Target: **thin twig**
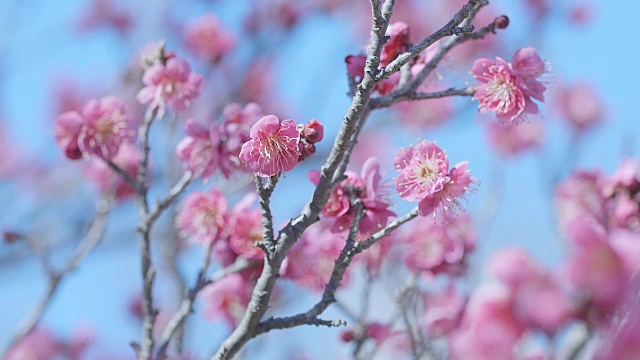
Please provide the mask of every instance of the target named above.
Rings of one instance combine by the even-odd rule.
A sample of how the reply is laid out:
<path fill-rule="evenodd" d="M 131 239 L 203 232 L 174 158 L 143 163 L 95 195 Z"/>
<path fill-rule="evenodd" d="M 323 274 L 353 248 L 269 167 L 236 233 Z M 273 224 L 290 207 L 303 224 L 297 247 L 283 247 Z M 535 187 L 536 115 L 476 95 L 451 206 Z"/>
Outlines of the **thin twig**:
<path fill-rule="evenodd" d="M 378 82 L 383 80 L 399 70 L 403 65 L 407 64 L 430 46 L 439 40 L 448 36 L 466 34 L 470 33 L 475 29 L 471 24 L 463 27 L 458 26 L 471 15 L 473 10 L 480 0 L 469 0 L 453 17 L 450 21 L 441 28 L 404 53 L 400 55 L 379 72 L 375 79 Z"/>
<path fill-rule="evenodd" d="M 1 353 L 0 358 L 4 359 L 15 346 L 30 333 L 38 323 L 48 308 L 56 293 L 63 279 L 68 275 L 75 271 L 79 264 L 98 243 L 102 237 L 106 226 L 106 222 L 110 209 L 110 200 L 102 199 L 96 205 L 97 211 L 96 216 L 84 237 L 79 243 L 74 253 L 68 260 L 61 270 L 55 272 L 50 265 L 43 264 L 48 277 L 48 284 L 46 293 L 23 319 L 17 329 L 15 333 Z"/>
<path fill-rule="evenodd" d="M 116 164 L 111 160 L 105 160 L 106 164 L 115 172 L 126 182 L 136 191 L 136 194 L 141 194 L 143 190 L 142 185 L 130 174 L 125 170 Z"/>
<path fill-rule="evenodd" d="M 193 173 L 189 171 L 186 171 L 181 178 L 169 191 L 167 195 L 163 200 L 159 200 L 153 209 L 149 212 L 148 219 L 149 223 L 154 223 L 162 214 L 165 210 L 169 208 L 176 198 L 184 192 L 193 179 Z"/>

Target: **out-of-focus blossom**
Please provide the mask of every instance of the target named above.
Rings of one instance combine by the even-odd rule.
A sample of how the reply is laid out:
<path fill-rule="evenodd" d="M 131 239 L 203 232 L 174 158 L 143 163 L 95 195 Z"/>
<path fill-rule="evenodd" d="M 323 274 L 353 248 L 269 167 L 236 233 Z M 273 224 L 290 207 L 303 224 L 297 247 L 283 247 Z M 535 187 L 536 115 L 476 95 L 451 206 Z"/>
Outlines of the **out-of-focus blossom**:
<path fill-rule="evenodd" d="M 227 227 L 226 231 L 230 248 L 233 252 L 246 258 L 256 260 L 262 258 L 262 250 L 256 246 L 256 242 L 263 240 L 263 234 L 262 215 L 260 209 L 256 208 L 251 208 L 256 199 L 255 194 L 249 194 L 235 206 L 230 212 L 227 218 Z"/>
<path fill-rule="evenodd" d="M 608 242 L 608 237 L 603 227 L 590 218 L 578 218 L 569 225 L 568 235 L 573 247 L 568 263 L 569 279 L 574 286 L 595 306 L 602 311 L 606 312 L 614 309 L 624 295 L 628 280 L 621 257 L 617 254 Z"/>
<path fill-rule="evenodd" d="M 584 82 L 580 82 L 575 84 L 560 87 L 555 102 L 562 118 L 564 120 L 572 126 L 579 130 L 583 130 L 591 127 L 603 121 L 604 117 L 604 106 L 601 98 L 594 87 Z"/>
<path fill-rule="evenodd" d="M 113 96 L 109 96 L 96 100 L 92 100 L 87 103 L 83 109 L 82 113 L 84 120 L 78 139 L 79 148 L 85 154 L 94 154 L 106 160 L 110 159 L 117 154 L 122 143 L 135 141 L 136 130 L 134 124 L 126 118 L 124 104 L 119 98 Z"/>
<path fill-rule="evenodd" d="M 366 64 L 366 56 L 362 54 L 359 55 L 350 55 L 345 58 L 346 68 L 347 66 L 347 72 L 348 76 L 354 78 L 357 83 L 364 77 L 364 71 Z"/>
<path fill-rule="evenodd" d="M 575 25 L 582 26 L 588 25 L 592 21 L 594 17 L 595 11 L 592 4 L 588 2 L 582 1 L 578 1 L 571 5 L 569 9 L 568 14 L 569 21 Z"/>
<path fill-rule="evenodd" d="M 226 226 L 227 201 L 225 195 L 213 188 L 208 193 L 196 192 L 192 193 L 185 199 L 180 212 L 176 220 L 179 228 L 184 234 L 190 236 L 194 242 L 201 244 L 207 244 L 215 241 L 219 239 Z"/>
<path fill-rule="evenodd" d="M 201 295 L 202 301 L 204 305 L 204 317 L 210 320 L 217 320 L 222 319 L 233 329 L 242 316 L 249 301 L 251 288 L 245 278 L 240 274 L 237 273 L 226 276 L 203 289 Z"/>
<path fill-rule="evenodd" d="M 90 6 L 82 16 L 80 20 L 80 29 L 86 31 L 91 30 L 99 26 L 105 25 L 113 28 L 119 32 L 124 34 L 128 32 L 134 24 L 133 19 L 129 13 L 117 7 L 113 0 L 92 0 Z"/>
<path fill-rule="evenodd" d="M 57 339 L 53 333 L 42 327 L 37 327 L 33 330 L 11 349 L 6 359 L 7 360 L 23 360 L 27 359 L 48 360 L 53 360 L 60 356 L 64 355 L 64 344 Z"/>
<path fill-rule="evenodd" d="M 532 13 L 537 22 L 538 21 L 547 15 L 549 11 L 550 7 L 549 0 L 524 0 L 525 4 Z"/>
<path fill-rule="evenodd" d="M 401 197 L 408 201 L 418 201 L 419 214 L 424 217 L 438 212 L 447 217 L 449 212 L 460 207 L 458 199 L 463 198 L 466 192 L 471 189 L 475 181 L 470 175 L 466 162 L 457 163 L 454 167 L 449 170 L 449 162 L 446 153 L 433 142 L 424 140 L 416 146 L 401 149 L 396 156 L 394 164 L 399 174 L 396 180 L 396 189 Z"/>
<path fill-rule="evenodd" d="M 568 225 L 574 220 L 583 216 L 588 216 L 603 222 L 605 218 L 605 200 L 602 195 L 600 188 L 603 178 L 601 173 L 597 171 L 576 171 L 567 179 L 559 184 L 556 189 L 556 197 L 558 216 L 561 228 L 566 229 Z"/>
<path fill-rule="evenodd" d="M 361 174 L 349 171 L 344 172 L 347 178 L 336 186 L 322 212 L 327 217 L 336 218 L 331 231 L 338 232 L 348 231 L 354 216 L 354 210 L 351 203 L 351 198 L 358 198 L 362 204 L 364 213 L 359 226 L 359 233 L 366 235 L 372 234 L 386 225 L 389 218 L 396 215 L 389 208 L 389 201 L 381 185 L 380 165 L 376 158 L 370 158 L 364 163 Z M 309 179 L 316 185 L 320 182 L 320 171 L 311 171 L 308 175 Z"/>
<path fill-rule="evenodd" d="M 250 133 L 251 140 L 243 144 L 240 154 L 240 159 L 257 175 L 265 177 L 273 176 L 283 171 L 290 171 L 298 162 L 299 155 L 298 144 L 300 140 L 300 135 L 293 120 L 280 120 L 274 115 L 267 115 L 252 126 Z"/>
<path fill-rule="evenodd" d="M 85 176 L 96 184 L 99 190 L 104 193 L 114 193 L 117 199 L 123 199 L 135 194 L 136 190 L 119 175 L 112 170 L 105 162 L 97 159 L 91 159 L 85 172 Z M 135 179 L 138 173 L 140 157 L 139 150 L 131 144 L 125 143 L 120 148 L 117 155 L 112 159 L 113 163 L 117 165 Z"/>
<path fill-rule="evenodd" d="M 423 301 L 425 308 L 425 312 L 422 323 L 429 335 L 435 337 L 442 336 L 449 333 L 459 327 L 466 301 L 465 297 L 452 285 L 448 285 L 444 290 L 437 293 L 430 292 L 423 295 Z"/>
<path fill-rule="evenodd" d="M 344 237 L 334 233 L 322 222 L 309 228 L 295 244 L 287 256 L 288 262 L 283 275 L 285 277 L 291 279 L 301 286 L 316 291 L 323 291 L 329 280 L 335 264 L 335 261 L 338 257 L 345 241 Z M 348 273 L 346 273 L 342 283 L 348 282 Z"/>
<path fill-rule="evenodd" d="M 76 111 L 64 112 L 56 118 L 55 127 L 55 137 L 58 144 L 62 149 L 66 157 L 72 160 L 80 159 L 82 156 L 82 152 L 79 147 L 78 140 L 84 121 L 81 115 Z"/>
<path fill-rule="evenodd" d="M 64 113 L 58 116 L 55 123 L 55 135 L 57 143 L 63 150 L 66 156 L 71 159 L 78 159 L 83 155 L 88 158 L 93 154 L 105 160 L 111 160 L 118 152 L 122 144 L 135 141 L 136 130 L 134 124 L 128 120 L 125 114 L 124 104 L 118 97 L 108 96 L 97 100 L 91 100 L 84 107 L 81 113 L 74 111 Z"/>
<path fill-rule="evenodd" d="M 202 75 L 191 71 L 190 65 L 184 60 L 176 57 L 171 57 L 166 60 L 166 63 L 157 63 L 148 68 L 145 72 L 143 78 L 144 87 L 137 94 L 138 101 L 142 104 L 148 105 L 150 109 L 158 109 L 158 117 L 162 117 L 166 106 L 177 112 L 185 111 L 188 108 L 192 101 L 200 95 L 203 83 Z"/>
<path fill-rule="evenodd" d="M 514 315 L 511 308 L 511 294 L 508 288 L 499 284 L 486 284 L 481 286 L 472 294 L 464 314 L 461 327 L 453 333 L 450 339 L 450 358 L 455 360 L 472 359 L 513 359 L 515 348 L 525 332 L 525 327 Z"/>
<path fill-rule="evenodd" d="M 528 150 L 539 148 L 544 140 L 545 131 L 541 122 L 531 122 L 518 124 L 490 122 L 486 127 L 486 132 L 489 144 L 498 154 L 505 157 L 516 156 Z"/>
<path fill-rule="evenodd" d="M 546 72 L 546 66 L 533 47 L 520 49 L 514 54 L 511 64 L 498 57 L 495 61 L 484 58 L 479 59 L 474 62 L 471 72 L 480 83 L 476 86 L 475 99 L 479 101 L 479 111 L 495 113 L 500 121 L 507 122 L 516 122 L 520 120 L 527 114 L 537 114 L 539 110 L 537 105 L 533 102 L 532 98 L 544 102 L 544 94 L 546 87 L 539 81 L 539 77 Z"/>
<path fill-rule="evenodd" d="M 193 172 L 194 176 L 198 176 L 202 175 L 205 181 L 213 174 L 218 167 L 220 160 L 218 151 L 220 140 L 219 136 L 212 136 L 211 132 L 199 123 L 191 119 L 185 121 L 185 129 L 186 137 L 178 143 L 176 151 L 179 158 L 184 161 L 187 169 Z"/>
<path fill-rule="evenodd" d="M 212 13 L 207 13 L 188 23 L 185 28 L 184 37 L 185 43 L 190 50 L 199 57 L 207 61 L 216 62 L 223 56 L 231 50 L 235 44 L 235 40 L 233 36 L 226 31 L 220 23 L 219 19 Z"/>
<path fill-rule="evenodd" d="M 435 274 L 442 273 L 447 273 L 458 276 L 464 269 L 464 262 L 469 253 L 475 246 L 475 235 L 471 221 L 469 217 L 462 214 L 452 219 L 449 223 L 437 222 L 431 219 L 418 218 L 410 224 L 406 232 L 402 233 L 404 258 L 406 266 L 414 272 L 425 271 Z"/>
<path fill-rule="evenodd" d="M 559 280 L 541 269 L 524 250 L 518 248 L 501 250 L 491 258 L 489 265 L 493 275 L 510 289 L 513 301 L 512 308 L 514 314 L 522 324 L 530 328 L 544 331 L 549 334 L 554 334 L 568 322 L 573 314 L 573 304 L 566 288 L 562 286 Z"/>

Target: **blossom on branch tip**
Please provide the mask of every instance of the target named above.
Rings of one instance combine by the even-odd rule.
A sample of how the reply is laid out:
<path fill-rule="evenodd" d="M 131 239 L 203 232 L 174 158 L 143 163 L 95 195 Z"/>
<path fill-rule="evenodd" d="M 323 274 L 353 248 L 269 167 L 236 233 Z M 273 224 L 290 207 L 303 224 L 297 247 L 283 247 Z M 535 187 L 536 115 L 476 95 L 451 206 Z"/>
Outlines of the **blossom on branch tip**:
<path fill-rule="evenodd" d="M 543 102 L 546 88 L 538 78 L 546 72 L 546 66 L 533 47 L 519 49 L 514 55 L 511 63 L 499 57 L 495 61 L 484 58 L 479 59 L 474 62 L 471 72 L 475 78 L 479 81 L 474 98 L 479 101 L 479 112 L 494 112 L 500 121 L 507 122 L 516 122 L 522 119 L 527 114 L 537 114 L 539 110 L 537 105 L 533 102 L 532 98 Z"/>
<path fill-rule="evenodd" d="M 184 60 L 176 57 L 172 57 L 167 59 L 165 64 L 157 63 L 148 68 L 145 72 L 143 78 L 144 87 L 137 94 L 138 101 L 142 104 L 148 105 L 151 110 L 158 109 L 158 117 L 162 117 L 166 106 L 177 112 L 185 111 L 189 106 L 192 101 L 200 95 L 203 83 L 202 75 L 191 71 L 189 64 Z"/>
<path fill-rule="evenodd" d="M 276 175 L 282 171 L 290 171 L 298 162 L 300 153 L 298 147 L 300 140 L 300 135 L 294 120 L 280 120 L 274 115 L 267 115 L 254 124 L 250 131 L 250 135 L 251 139 L 243 144 L 240 154 L 240 159 L 257 175 L 264 177 Z"/>

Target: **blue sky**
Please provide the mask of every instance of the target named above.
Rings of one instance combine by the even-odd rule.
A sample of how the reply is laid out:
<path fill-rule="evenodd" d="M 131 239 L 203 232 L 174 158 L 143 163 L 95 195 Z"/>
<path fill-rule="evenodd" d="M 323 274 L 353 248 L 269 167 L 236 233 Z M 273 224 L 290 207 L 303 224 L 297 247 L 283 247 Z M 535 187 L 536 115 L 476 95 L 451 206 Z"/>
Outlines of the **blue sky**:
<path fill-rule="evenodd" d="M 41 157 L 47 161 L 59 160 L 59 154 L 53 150 L 51 83 L 61 76 L 71 74 L 82 84 L 98 84 L 106 90 L 117 81 L 116 76 L 137 47 L 158 37 L 148 31 L 126 41 L 132 46 L 122 46 L 123 39 L 110 32 L 101 30 L 91 35 L 71 36 L 78 10 L 88 4 L 81 0 L 56 1 L 36 0 L 18 1 L 2 0 L 0 4 L 0 112 L 3 128 L 31 156 Z M 607 122 L 585 136 L 579 148 L 578 166 L 597 167 L 611 173 L 622 156 L 639 156 L 640 126 L 638 122 L 638 50 L 635 37 L 635 25 L 640 8 L 640 2 L 607 1 L 599 3 L 594 23 L 585 28 L 571 27 L 555 21 L 545 28 L 539 50 L 542 56 L 551 62 L 553 70 L 549 77 L 550 86 L 561 79 L 587 79 L 596 85 L 607 103 L 608 115 Z M 470 201 L 470 212 L 486 209 L 485 201 L 494 197 L 488 192 L 494 184 L 499 184 L 505 195 L 501 206 L 491 218 L 493 225 L 483 224 L 476 263 L 480 264 L 487 255 L 502 247 L 518 244 L 529 248 L 539 259 L 555 264 L 561 257 L 563 246 L 554 227 L 547 189 L 541 179 L 541 171 L 556 166 L 567 146 L 568 132 L 550 119 L 549 143 L 544 156 L 525 156 L 512 162 L 502 171 L 504 179 L 497 182 L 492 171 L 493 157 L 484 144 L 483 135 L 474 111 L 467 111 L 449 127 L 419 136 L 436 139 L 446 148 L 452 161 L 469 160 L 475 175 L 483 184 Z M 338 22 L 329 22 L 323 17 L 315 17 L 306 22 L 276 60 L 278 81 L 276 91 L 291 104 L 299 119 L 336 119 L 333 124 L 327 124 L 328 134 L 334 131 L 348 104 L 343 57 L 360 49 L 357 40 L 344 35 L 346 27 Z M 127 300 L 136 290 L 138 273 L 137 244 L 114 246 L 105 245 L 82 264 L 81 270 L 68 279 L 43 321 L 68 334 L 78 323 L 92 323 L 109 345 L 118 344 L 117 352 L 127 354 L 127 342 L 138 337 L 138 331 L 122 312 Z M 0 272 L 0 339 L 0 343 L 43 290 L 44 281 L 35 262 L 26 262 L 14 268 Z M 497 0 L 492 2 L 511 17 L 512 25 L 505 35 L 514 41 L 524 39 L 501 57 L 509 58 L 517 47 L 526 46 L 531 39 L 520 35 L 525 23 L 521 10 L 513 0 Z M 179 8 L 178 17 L 187 18 L 211 9 L 224 19 L 234 17 L 243 10 L 245 3 L 233 5 L 219 1 L 214 4 L 193 1 L 194 6 Z M 283 221 L 299 208 L 301 202 L 284 198 L 279 188 L 276 194 L 276 215 Z M 225 330 L 198 323 L 196 328 L 213 332 L 204 344 L 195 345 L 199 352 L 208 353 Z M 282 185 L 300 183 L 300 192 L 311 192 L 311 184 L 304 185 L 304 171 L 284 179 Z M 309 101 L 308 82 L 317 84 L 319 79 L 326 83 L 315 90 L 322 95 L 323 102 Z M 301 339 L 311 333 L 323 335 L 331 332 L 314 328 L 294 331 L 292 337 Z M 399 148 L 415 141 L 416 134 L 399 134 L 394 142 Z M 160 11 L 167 2 L 159 2 L 155 10 L 137 2 L 132 5 L 139 11 Z M 154 29 L 154 17 L 150 14 L 143 23 L 143 28 Z M 226 19 L 231 28 L 239 26 Z M 409 207 L 398 203 L 398 210 Z M 118 221 L 127 221 L 122 215 Z M 0 226 L 7 222 L 0 219 Z"/>

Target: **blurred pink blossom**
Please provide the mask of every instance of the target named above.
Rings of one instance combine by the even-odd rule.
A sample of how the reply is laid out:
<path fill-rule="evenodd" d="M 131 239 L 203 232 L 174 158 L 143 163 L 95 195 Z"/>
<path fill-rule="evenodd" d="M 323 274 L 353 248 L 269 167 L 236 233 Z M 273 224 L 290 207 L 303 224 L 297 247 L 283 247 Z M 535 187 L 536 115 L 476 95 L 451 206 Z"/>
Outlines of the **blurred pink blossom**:
<path fill-rule="evenodd" d="M 583 130 L 591 127 L 603 121 L 604 117 L 604 105 L 601 98 L 593 86 L 583 82 L 579 82 L 572 85 L 567 85 L 559 87 L 555 102 L 562 118 L 564 120 L 578 130 Z"/>
<path fill-rule="evenodd" d="M 210 320 L 224 320 L 229 327 L 233 328 L 242 316 L 249 301 L 251 288 L 245 278 L 240 274 L 237 273 L 226 276 L 203 289 L 201 295 L 202 301 L 204 305 L 204 317 Z"/>
<path fill-rule="evenodd" d="M 486 125 L 486 132 L 489 144 L 499 155 L 506 157 L 515 156 L 531 149 L 536 149 L 540 147 L 544 141 L 545 133 L 544 128 L 541 122 L 530 122 L 518 124 L 506 123 L 501 123 L 491 122 Z"/>
<path fill-rule="evenodd" d="M 176 221 L 179 228 L 184 234 L 191 237 L 195 243 L 204 245 L 219 240 L 226 226 L 227 200 L 223 193 L 214 188 L 207 192 L 193 192 L 183 202 L 182 207 Z"/>
<path fill-rule="evenodd" d="M 225 30 L 217 17 L 212 13 L 205 13 L 200 17 L 187 23 L 184 33 L 184 40 L 188 48 L 199 57 L 207 61 L 216 62 L 233 48 L 235 41 L 234 37 Z"/>

